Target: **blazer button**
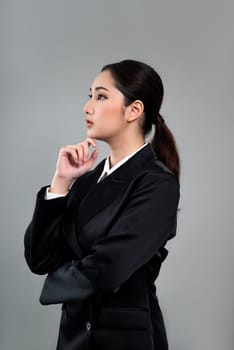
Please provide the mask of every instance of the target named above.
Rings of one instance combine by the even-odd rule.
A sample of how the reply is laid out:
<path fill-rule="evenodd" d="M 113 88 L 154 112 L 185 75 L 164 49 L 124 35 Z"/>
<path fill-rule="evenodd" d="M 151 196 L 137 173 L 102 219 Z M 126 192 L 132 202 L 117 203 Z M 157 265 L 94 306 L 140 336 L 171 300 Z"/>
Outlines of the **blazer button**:
<path fill-rule="evenodd" d="M 89 331 L 91 328 L 91 323 L 88 321 L 86 324 L 86 329 Z"/>

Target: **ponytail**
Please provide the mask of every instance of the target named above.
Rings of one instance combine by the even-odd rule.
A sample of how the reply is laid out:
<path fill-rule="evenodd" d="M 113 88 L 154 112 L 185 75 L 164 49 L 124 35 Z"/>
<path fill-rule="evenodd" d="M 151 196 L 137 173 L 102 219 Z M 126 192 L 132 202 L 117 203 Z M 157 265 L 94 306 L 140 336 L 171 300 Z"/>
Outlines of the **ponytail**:
<path fill-rule="evenodd" d="M 175 175 L 179 184 L 180 181 L 180 160 L 178 152 L 176 143 L 173 135 L 171 131 L 166 124 L 164 119 L 159 113 L 157 120 L 154 124 L 155 124 L 155 131 L 153 137 L 150 142 L 158 157 Z"/>

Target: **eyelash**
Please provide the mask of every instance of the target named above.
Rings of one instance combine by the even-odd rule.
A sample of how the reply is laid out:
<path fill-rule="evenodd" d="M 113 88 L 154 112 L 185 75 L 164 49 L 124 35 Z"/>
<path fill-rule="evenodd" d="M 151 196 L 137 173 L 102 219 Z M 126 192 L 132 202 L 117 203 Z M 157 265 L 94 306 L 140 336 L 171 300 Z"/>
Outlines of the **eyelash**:
<path fill-rule="evenodd" d="M 103 97 L 105 100 L 106 98 L 104 95 L 100 94 L 98 94 L 97 97 L 98 100 L 100 100 L 99 97 Z M 88 95 L 89 98 L 92 98 L 92 95 Z"/>

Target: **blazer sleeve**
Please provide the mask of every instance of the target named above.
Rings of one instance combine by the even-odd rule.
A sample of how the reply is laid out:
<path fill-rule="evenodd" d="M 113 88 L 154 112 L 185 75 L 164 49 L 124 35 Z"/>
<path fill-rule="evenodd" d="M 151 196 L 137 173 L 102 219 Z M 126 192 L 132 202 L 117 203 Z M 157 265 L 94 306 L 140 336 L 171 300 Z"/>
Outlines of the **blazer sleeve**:
<path fill-rule="evenodd" d="M 64 262 L 61 249 L 62 223 L 67 204 L 68 196 L 47 200 L 44 198 L 47 186 L 43 186 L 37 193 L 36 202 L 32 218 L 26 229 L 24 237 L 24 253 L 25 259 L 31 271 L 38 274 L 44 274 L 55 269 Z"/>
<path fill-rule="evenodd" d="M 73 200 L 80 202 L 85 194 L 87 189 L 84 185 L 84 182 L 89 172 L 76 179 L 65 196 L 54 198 L 49 200 L 45 199 L 46 190 L 49 185 L 43 186 L 37 193 L 35 206 L 32 218 L 26 229 L 24 237 L 24 257 L 31 271 L 34 273 L 42 275 L 54 270 L 59 266 L 61 266 L 68 258 L 64 248 L 63 237 L 63 224 L 65 216 L 69 206 Z"/>
<path fill-rule="evenodd" d="M 148 261 L 164 245 L 171 235 L 174 228 L 177 214 L 177 208 L 180 195 L 179 185 L 174 175 L 167 173 L 162 175 L 151 173 L 143 177 L 136 187 L 129 198 L 128 204 L 126 205 L 106 236 L 102 237 L 94 242 L 89 254 L 78 261 L 67 262 L 52 272 L 47 275 L 40 298 L 41 304 L 51 304 L 76 301 L 81 301 L 91 296 L 92 294 L 104 291 L 114 291 L 120 287 L 134 272 Z"/>

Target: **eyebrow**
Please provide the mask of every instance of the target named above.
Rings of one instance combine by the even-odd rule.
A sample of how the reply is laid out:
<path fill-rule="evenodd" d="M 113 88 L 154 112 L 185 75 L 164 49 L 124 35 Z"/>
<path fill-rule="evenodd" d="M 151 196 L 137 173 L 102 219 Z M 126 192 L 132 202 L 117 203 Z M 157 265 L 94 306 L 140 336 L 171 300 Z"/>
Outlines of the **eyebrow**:
<path fill-rule="evenodd" d="M 102 89 L 108 91 L 110 91 L 106 88 L 101 86 L 97 86 L 95 89 L 95 91 L 101 90 Z M 91 91 L 91 87 L 89 90 Z"/>

